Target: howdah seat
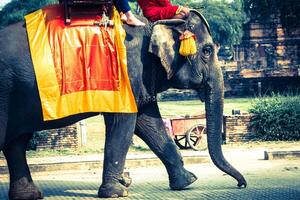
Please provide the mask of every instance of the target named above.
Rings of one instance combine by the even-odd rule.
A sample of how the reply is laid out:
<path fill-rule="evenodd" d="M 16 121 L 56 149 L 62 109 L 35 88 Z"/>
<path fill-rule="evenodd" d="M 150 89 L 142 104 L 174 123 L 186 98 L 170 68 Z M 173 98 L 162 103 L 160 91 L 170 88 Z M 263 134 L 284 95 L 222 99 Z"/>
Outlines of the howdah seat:
<path fill-rule="evenodd" d="M 70 24 L 71 22 L 72 17 L 81 17 L 90 16 L 88 17 L 97 16 L 102 16 L 104 15 L 109 17 L 110 19 L 112 16 L 113 1 L 111 0 L 59 0 L 60 4 L 64 4 L 65 16 L 65 24 Z"/>

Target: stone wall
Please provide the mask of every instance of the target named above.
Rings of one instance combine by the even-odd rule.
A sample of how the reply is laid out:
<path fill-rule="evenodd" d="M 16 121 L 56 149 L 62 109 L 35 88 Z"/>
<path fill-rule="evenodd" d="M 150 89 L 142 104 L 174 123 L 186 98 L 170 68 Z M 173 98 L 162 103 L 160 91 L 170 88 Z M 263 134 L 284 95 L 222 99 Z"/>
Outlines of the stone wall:
<path fill-rule="evenodd" d="M 274 18 L 273 21 L 266 21 L 262 23 L 252 20 L 245 24 L 243 28 L 243 36 L 241 44 L 234 46 L 233 60 L 229 62 L 220 62 L 223 71 L 226 91 L 225 92 L 225 96 L 257 96 L 259 92 L 257 89 L 259 81 L 261 84 L 261 88 L 262 95 L 272 93 L 270 92 L 281 93 L 299 92 L 300 86 L 300 27 L 292 29 L 288 31 L 280 24 L 279 18 Z"/>
<path fill-rule="evenodd" d="M 77 125 L 75 124 L 73 125 L 58 129 L 54 129 L 43 131 L 41 136 L 37 139 L 37 147 L 36 145 L 37 150 L 54 149 L 58 149 L 71 148 L 75 149 L 78 148 L 78 136 Z"/>
<path fill-rule="evenodd" d="M 224 124 L 223 129 L 226 140 L 226 142 L 240 142 L 247 141 L 253 138 L 254 138 L 254 134 L 250 129 L 249 124 L 251 119 L 251 115 L 228 115 L 223 117 L 223 122 Z"/>
<path fill-rule="evenodd" d="M 258 96 L 271 95 L 272 93 L 279 94 L 277 93 L 284 94 L 298 94 L 298 93 L 300 89 L 300 76 L 296 77 L 274 77 L 254 78 L 250 78 L 230 79 L 226 79 L 225 77 L 225 96 L 228 97 L 233 97 Z"/>
<path fill-rule="evenodd" d="M 290 68 L 299 68 L 299 44 L 300 28 L 293 29 L 288 31 L 280 24 L 280 20 L 275 18 L 274 20 L 269 22 L 259 23 L 257 21 L 253 20 L 244 25 L 243 29 L 244 33 L 241 44 L 235 49 L 235 54 L 238 54 L 234 57 L 239 60 L 237 61 L 242 61 L 240 67 L 248 69 L 261 69 L 268 68 L 274 70 Z"/>

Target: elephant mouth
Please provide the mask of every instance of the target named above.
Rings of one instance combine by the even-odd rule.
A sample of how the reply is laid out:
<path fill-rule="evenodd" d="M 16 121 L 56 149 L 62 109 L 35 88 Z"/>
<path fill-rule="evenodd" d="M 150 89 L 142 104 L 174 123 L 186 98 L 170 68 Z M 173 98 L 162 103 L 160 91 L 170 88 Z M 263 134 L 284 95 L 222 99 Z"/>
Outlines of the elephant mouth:
<path fill-rule="evenodd" d="M 178 89 L 190 89 L 197 90 L 203 86 L 203 75 L 201 75 L 197 77 L 192 77 L 188 76 L 184 77 L 178 76 L 175 75 L 171 80 L 173 84 L 172 83 L 173 87 L 174 87 Z"/>

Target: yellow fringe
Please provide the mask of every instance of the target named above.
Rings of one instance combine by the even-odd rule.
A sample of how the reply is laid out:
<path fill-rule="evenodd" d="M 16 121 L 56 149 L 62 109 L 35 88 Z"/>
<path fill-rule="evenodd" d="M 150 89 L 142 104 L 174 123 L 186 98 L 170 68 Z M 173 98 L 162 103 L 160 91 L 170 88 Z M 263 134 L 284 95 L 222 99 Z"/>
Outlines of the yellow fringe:
<path fill-rule="evenodd" d="M 180 55 L 184 56 L 188 56 L 196 54 L 197 52 L 196 42 L 194 37 L 189 37 L 187 38 L 186 38 L 182 40 L 181 39 L 180 47 L 179 51 Z"/>

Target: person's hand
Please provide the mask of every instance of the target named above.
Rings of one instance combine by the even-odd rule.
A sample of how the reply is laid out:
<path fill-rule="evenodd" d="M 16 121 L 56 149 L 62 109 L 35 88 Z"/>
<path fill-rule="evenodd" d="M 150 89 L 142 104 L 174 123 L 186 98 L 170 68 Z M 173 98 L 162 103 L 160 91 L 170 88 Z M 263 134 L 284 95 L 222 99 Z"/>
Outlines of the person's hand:
<path fill-rule="evenodd" d="M 173 17 L 175 19 L 185 19 L 189 16 L 190 12 L 190 9 L 186 7 L 181 6 L 183 7 L 180 8 L 180 12 Z"/>
<path fill-rule="evenodd" d="M 190 14 L 190 9 L 186 7 L 182 7 L 181 13 L 182 12 L 186 15 Z"/>
<path fill-rule="evenodd" d="M 190 11 L 190 9 L 186 7 L 182 7 L 182 11 L 181 9 L 182 14 L 186 15 L 187 17 L 189 15 Z"/>

